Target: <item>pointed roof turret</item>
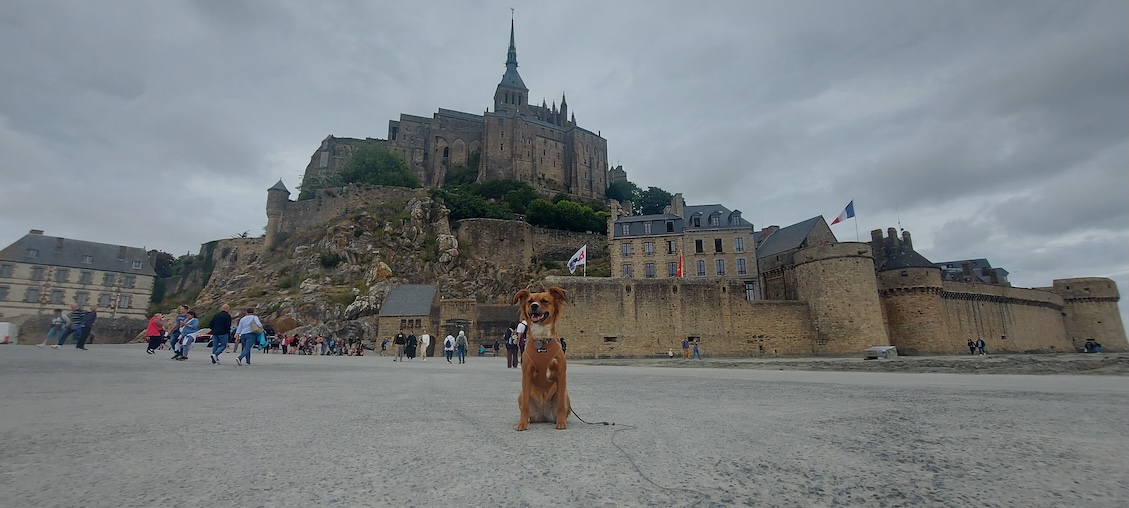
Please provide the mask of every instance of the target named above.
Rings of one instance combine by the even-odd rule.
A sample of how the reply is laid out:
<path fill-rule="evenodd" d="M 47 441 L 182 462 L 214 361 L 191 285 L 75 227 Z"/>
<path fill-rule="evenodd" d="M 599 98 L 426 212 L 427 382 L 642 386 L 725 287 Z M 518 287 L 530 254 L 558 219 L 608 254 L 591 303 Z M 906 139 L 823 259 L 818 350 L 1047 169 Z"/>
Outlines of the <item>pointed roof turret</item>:
<path fill-rule="evenodd" d="M 562 91 L 562 103 L 561 101 L 562 108 L 567 107 L 567 102 L 565 96 L 565 95 Z"/>
<path fill-rule="evenodd" d="M 290 191 L 287 189 L 283 182 L 281 178 L 278 182 L 268 189 L 269 190 L 279 190 L 287 192 L 289 194 Z"/>
<path fill-rule="evenodd" d="M 517 61 L 513 18 L 511 18 L 511 31 L 506 63 L 506 71 L 499 86 L 501 86 L 518 89 L 524 91 L 528 91 L 517 71 L 518 63 Z"/>

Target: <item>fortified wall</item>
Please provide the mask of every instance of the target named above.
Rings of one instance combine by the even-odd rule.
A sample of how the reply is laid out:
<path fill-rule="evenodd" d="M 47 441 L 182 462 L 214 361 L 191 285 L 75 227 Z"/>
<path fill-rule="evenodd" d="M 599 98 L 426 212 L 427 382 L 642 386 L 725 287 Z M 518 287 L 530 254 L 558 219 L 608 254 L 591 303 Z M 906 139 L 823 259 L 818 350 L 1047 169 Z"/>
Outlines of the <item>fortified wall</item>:
<path fill-rule="evenodd" d="M 278 244 L 290 233 L 323 225 L 333 220 L 366 210 L 374 203 L 393 202 L 406 202 L 413 198 L 423 198 L 427 196 L 427 189 L 411 189 L 402 187 L 351 185 L 345 187 L 321 189 L 317 191 L 314 198 L 298 201 L 289 200 L 290 193 L 280 182 L 268 190 L 266 210 L 268 219 L 266 229 L 265 246 L 270 248 Z"/>
<path fill-rule="evenodd" d="M 456 235 L 461 250 L 469 257 L 494 264 L 501 269 L 523 269 L 535 263 L 554 262 L 563 265 L 582 245 L 588 245 L 588 259 L 607 257 L 608 238 L 602 233 L 583 233 L 539 228 L 522 221 L 477 218 L 458 221 Z"/>

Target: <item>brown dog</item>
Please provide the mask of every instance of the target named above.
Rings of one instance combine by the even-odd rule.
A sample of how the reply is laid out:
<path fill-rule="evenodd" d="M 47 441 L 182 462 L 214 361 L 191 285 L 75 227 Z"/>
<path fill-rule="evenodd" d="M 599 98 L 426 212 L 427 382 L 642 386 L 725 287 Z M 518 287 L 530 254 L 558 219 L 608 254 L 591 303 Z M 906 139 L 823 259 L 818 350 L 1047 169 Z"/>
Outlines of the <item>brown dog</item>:
<path fill-rule="evenodd" d="M 524 289 L 514 295 L 514 303 L 520 305 L 522 318 L 527 324 L 527 337 L 526 346 L 522 359 L 522 388 L 518 400 L 520 416 L 514 430 L 525 431 L 531 422 L 556 422 L 556 429 L 566 429 L 568 416 L 571 409 L 566 380 L 566 360 L 555 329 L 566 301 L 566 291 L 556 286 L 536 294 Z"/>

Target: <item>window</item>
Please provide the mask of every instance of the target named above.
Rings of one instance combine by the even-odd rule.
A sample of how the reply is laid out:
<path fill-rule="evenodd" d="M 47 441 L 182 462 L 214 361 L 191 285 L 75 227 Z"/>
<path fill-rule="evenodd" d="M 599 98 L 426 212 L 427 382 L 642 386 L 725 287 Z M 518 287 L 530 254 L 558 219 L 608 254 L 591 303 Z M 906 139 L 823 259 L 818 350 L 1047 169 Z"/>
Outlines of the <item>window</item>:
<path fill-rule="evenodd" d="M 744 252 L 743 237 L 738 236 L 734 238 L 735 248 L 735 252 L 739 253 Z"/>
<path fill-rule="evenodd" d="M 676 251 L 677 244 L 676 246 L 676 241 L 671 240 L 667 240 L 667 253 L 670 254 L 674 254 L 678 251 Z"/>
<path fill-rule="evenodd" d="M 35 281 L 41 281 L 45 279 L 45 271 L 44 267 L 38 266 L 34 266 L 31 270 L 31 279 Z"/>
<path fill-rule="evenodd" d="M 706 276 L 705 260 L 697 260 L 696 264 L 697 272 L 697 276 Z"/>
<path fill-rule="evenodd" d="M 91 264 L 93 260 L 93 259 L 91 255 L 83 255 L 81 259 L 81 263 L 86 264 Z"/>
<path fill-rule="evenodd" d="M 40 296 L 40 292 L 39 288 L 32 287 L 26 289 L 25 293 L 24 302 L 38 302 Z"/>
<path fill-rule="evenodd" d="M 132 308 L 132 299 L 131 295 L 123 295 L 125 294 L 119 296 L 118 308 Z"/>
<path fill-rule="evenodd" d="M 130 275 L 126 275 L 124 278 L 124 282 L 123 287 L 128 288 L 134 288 L 136 283 L 136 276 Z"/>
<path fill-rule="evenodd" d="M 644 230 L 644 234 L 649 235 L 652 233 L 652 224 L 649 222 L 645 222 L 643 225 Z"/>
<path fill-rule="evenodd" d="M 699 239 L 695 241 L 695 252 L 698 253 L 703 253 L 704 251 L 703 241 Z"/>
<path fill-rule="evenodd" d="M 736 259 L 737 272 L 739 275 L 743 275 L 747 274 L 746 264 L 746 260 L 743 258 Z"/>
<path fill-rule="evenodd" d="M 138 260 L 134 260 L 132 263 L 132 269 L 139 270 L 142 268 L 142 261 Z"/>
<path fill-rule="evenodd" d="M 666 221 L 666 232 L 670 233 L 675 231 L 674 230 L 674 221 L 668 221 L 670 220 Z"/>
<path fill-rule="evenodd" d="M 700 216 L 696 216 L 692 218 L 692 226 L 695 227 L 701 227 L 701 218 Z"/>
<path fill-rule="evenodd" d="M 750 281 L 746 281 L 744 284 L 745 295 L 747 300 L 751 301 L 756 299 L 755 290 L 755 284 Z"/>
<path fill-rule="evenodd" d="M 28 258 L 37 258 L 39 253 L 39 250 L 30 248 L 25 251 Z"/>
<path fill-rule="evenodd" d="M 0 286 L 0 301 L 5 301 L 9 298 L 8 297 L 10 290 L 11 289 L 7 286 Z"/>
<path fill-rule="evenodd" d="M 655 278 L 656 274 L 655 267 L 655 263 L 645 263 L 645 278 Z"/>
<path fill-rule="evenodd" d="M 621 235 L 626 236 L 630 235 L 630 224 L 625 223 L 621 225 Z"/>
<path fill-rule="evenodd" d="M 51 291 L 50 300 L 50 304 L 63 304 L 64 291 L 61 289 L 55 289 Z"/>
<path fill-rule="evenodd" d="M 714 245 L 715 253 L 719 253 L 723 252 L 722 244 L 722 240 L 720 239 L 714 239 Z"/>
<path fill-rule="evenodd" d="M 623 257 L 631 257 L 632 255 L 632 244 L 628 243 L 623 243 L 622 246 L 622 253 Z"/>
<path fill-rule="evenodd" d="M 0 277 L 9 278 L 13 276 L 14 267 L 10 264 L 0 264 Z"/>
<path fill-rule="evenodd" d="M 713 215 L 709 218 L 709 222 L 710 226 L 714 226 L 715 227 L 720 226 L 720 216 L 718 215 Z"/>
<path fill-rule="evenodd" d="M 449 147 L 444 147 L 443 150 L 443 157 L 444 159 L 448 159 L 449 157 Z"/>
<path fill-rule="evenodd" d="M 62 283 L 68 282 L 69 276 L 69 270 L 64 268 L 57 268 L 55 275 L 55 281 Z"/>
<path fill-rule="evenodd" d="M 655 252 L 654 251 L 654 242 L 644 242 L 644 256 L 654 256 Z"/>
<path fill-rule="evenodd" d="M 111 300 L 112 295 L 109 293 L 101 293 L 99 296 L 98 305 L 102 307 L 109 307 Z"/>
<path fill-rule="evenodd" d="M 669 262 L 668 265 L 668 276 L 673 277 L 677 277 L 677 269 L 678 263 L 676 262 Z"/>
<path fill-rule="evenodd" d="M 725 259 L 715 259 L 715 269 L 716 275 L 720 276 L 725 275 Z"/>
<path fill-rule="evenodd" d="M 86 292 L 77 292 L 75 295 L 75 303 L 81 307 L 85 307 L 88 303 L 89 299 L 89 294 Z"/>
<path fill-rule="evenodd" d="M 103 276 L 102 286 L 113 286 L 116 278 L 114 274 L 110 273 L 105 273 Z"/>
<path fill-rule="evenodd" d="M 92 282 L 93 273 L 90 271 L 81 271 L 80 276 L 79 283 L 84 285 L 93 283 Z"/>
<path fill-rule="evenodd" d="M 633 275 L 633 266 L 629 264 L 625 264 L 624 266 L 623 264 L 623 277 L 628 278 L 632 277 Z"/>

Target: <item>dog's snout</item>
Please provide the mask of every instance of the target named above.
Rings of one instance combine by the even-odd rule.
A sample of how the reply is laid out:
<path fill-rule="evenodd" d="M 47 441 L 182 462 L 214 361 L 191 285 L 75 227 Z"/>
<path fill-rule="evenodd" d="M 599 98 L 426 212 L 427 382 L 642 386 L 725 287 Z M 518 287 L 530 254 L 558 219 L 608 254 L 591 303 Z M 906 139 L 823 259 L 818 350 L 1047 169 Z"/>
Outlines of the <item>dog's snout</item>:
<path fill-rule="evenodd" d="M 535 302 L 533 302 L 532 304 L 531 302 L 530 308 L 535 311 L 539 309 L 539 303 Z"/>

